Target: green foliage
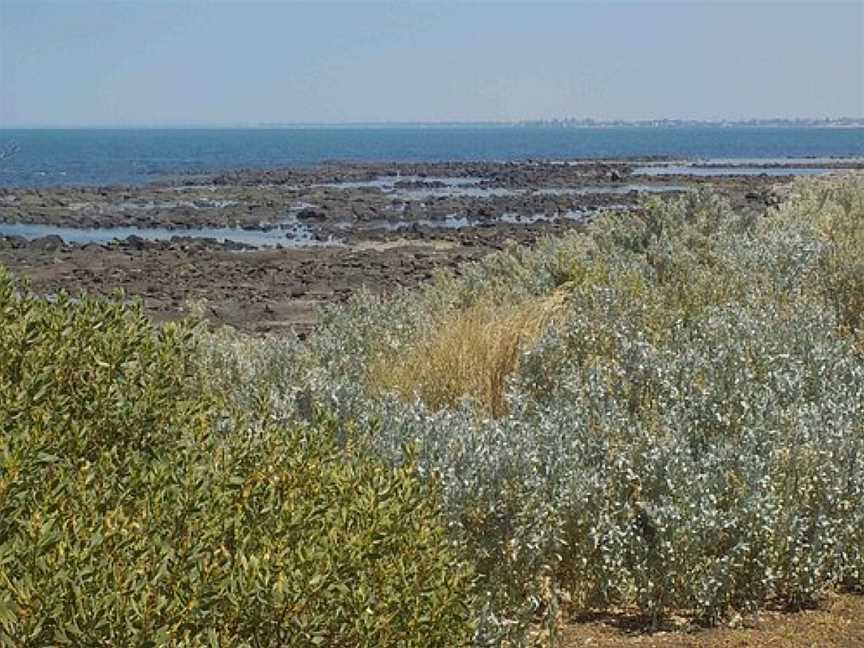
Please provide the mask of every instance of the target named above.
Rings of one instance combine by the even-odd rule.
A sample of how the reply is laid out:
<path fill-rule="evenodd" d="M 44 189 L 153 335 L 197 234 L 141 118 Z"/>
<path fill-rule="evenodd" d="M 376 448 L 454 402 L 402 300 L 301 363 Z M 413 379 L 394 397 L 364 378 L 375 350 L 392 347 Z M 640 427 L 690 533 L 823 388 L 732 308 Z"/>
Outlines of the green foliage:
<path fill-rule="evenodd" d="M 451 534 L 471 554 L 484 592 L 477 641 L 489 644 L 526 641 L 526 628 L 540 620 L 552 625 L 562 600 L 579 609 L 637 609 L 657 623 L 672 611 L 714 622 L 736 610 L 757 609 L 770 599 L 810 606 L 827 587 L 864 587 L 864 430 L 859 409 L 864 396 L 864 265 L 864 180 L 853 177 L 798 182 L 788 203 L 762 217 L 735 213 L 722 199 L 703 191 L 672 202 L 651 201 L 638 213 L 607 214 L 582 231 L 542 242 L 535 249 L 511 248 L 464 269 L 461 278 L 441 277 L 428 288 L 386 302 L 363 295 L 328 313 L 308 345 L 237 342 L 218 336 L 207 349 L 207 367 L 241 366 L 246 355 L 260 359 L 230 381 L 249 384 L 267 376 L 254 367 L 283 366 L 279 398 L 269 398 L 275 419 L 302 419 L 310 401 L 337 412 L 345 437 L 362 436 L 381 457 L 398 465 L 405 460 L 405 443 L 415 448 L 420 473 L 438 480 Z M 536 335 L 523 337 L 505 393 L 508 415 L 491 418 L 469 389 L 443 409 L 423 400 L 429 388 L 449 377 L 423 374 L 408 381 L 391 372 L 392 393 L 384 393 L 376 367 L 399 367 L 454 331 L 439 331 L 440 322 L 462 322 L 479 306 L 493 303 L 503 311 L 529 309 L 554 295 L 562 304 Z"/>
<path fill-rule="evenodd" d="M 198 334 L 185 324 L 153 328 L 139 309 L 95 300 L 46 302 L 23 294 L 0 270 L 0 645 L 233 646 L 335 645 L 386 646 L 466 645 L 473 635 L 473 575 L 451 543 L 441 521 L 435 482 L 421 483 L 411 462 L 394 469 L 368 456 L 361 448 L 337 444 L 333 421 L 319 417 L 314 426 L 225 425 L 225 399 L 208 398 L 194 360 Z"/>
<path fill-rule="evenodd" d="M 6 275 L 0 278 L 0 636 L 7 645 L 438 645 L 523 643 L 539 621 L 551 632 L 564 602 L 578 609 L 637 609 L 657 623 L 672 611 L 714 623 L 735 610 L 757 609 L 771 599 L 810 606 L 827 587 L 864 587 L 864 353 L 864 181 L 850 178 L 797 183 L 788 203 L 760 218 L 734 213 L 724 201 L 703 192 L 672 202 L 649 202 L 638 214 L 610 214 L 580 232 L 542 242 L 533 250 L 512 247 L 422 290 L 387 300 L 363 294 L 324 313 L 317 333 L 307 342 L 149 326 L 139 310 L 90 300 L 49 304 L 20 294 Z M 537 325 L 509 345 L 503 405 L 493 418 L 471 389 L 456 386 L 444 405 L 423 402 L 429 386 L 450 380 L 453 367 L 428 351 L 437 339 L 446 359 L 466 340 L 498 338 L 488 319 L 470 317 L 484 307 L 491 312 L 536 314 Z M 470 342 L 479 374 L 496 357 Z M 398 370 L 408 357 L 425 361 L 409 382 Z M 518 321 L 498 317 L 501 336 L 518 331 Z M 538 317 L 543 304 L 554 306 L 554 317 Z"/>
<path fill-rule="evenodd" d="M 62 294 L 55 306 L 20 295 L 12 281 L 0 267 L 0 405 L 3 445 L 33 456 L 43 454 L 93 458 L 109 446 L 122 450 L 158 450 L 177 433 L 173 422 L 205 415 L 206 403 L 198 397 L 192 377 L 193 330 L 188 325 L 170 325 L 158 330 L 149 325 L 140 307 L 119 308 L 105 301 L 89 300 L 74 302 Z M 93 434 L 93 430 L 110 430 L 110 434 Z"/>
<path fill-rule="evenodd" d="M 864 246 L 864 192 L 845 191 L 841 188 L 826 191 L 822 201 L 825 212 L 830 202 L 835 211 L 829 216 L 823 212 L 820 223 L 828 243 L 820 257 L 820 266 L 824 295 L 835 311 L 839 323 L 845 332 L 860 335 L 864 326 Z"/>

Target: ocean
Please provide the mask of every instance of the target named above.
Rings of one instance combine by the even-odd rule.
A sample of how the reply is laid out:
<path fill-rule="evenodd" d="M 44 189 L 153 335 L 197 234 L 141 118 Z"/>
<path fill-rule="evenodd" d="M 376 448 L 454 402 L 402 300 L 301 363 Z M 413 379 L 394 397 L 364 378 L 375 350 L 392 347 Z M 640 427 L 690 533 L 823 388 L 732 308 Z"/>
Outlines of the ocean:
<path fill-rule="evenodd" d="M 320 163 L 330 161 L 499 161 L 537 159 L 551 160 L 658 156 L 677 159 L 760 159 L 848 157 L 864 157 L 864 129 L 801 128 L 787 127 L 574 128 L 501 126 L 417 127 L 358 127 L 242 129 L 0 129 L 0 149 L 14 143 L 19 152 L 0 164 L 0 187 L 76 185 L 139 185 L 189 174 L 199 174 L 239 168 L 269 168 Z"/>

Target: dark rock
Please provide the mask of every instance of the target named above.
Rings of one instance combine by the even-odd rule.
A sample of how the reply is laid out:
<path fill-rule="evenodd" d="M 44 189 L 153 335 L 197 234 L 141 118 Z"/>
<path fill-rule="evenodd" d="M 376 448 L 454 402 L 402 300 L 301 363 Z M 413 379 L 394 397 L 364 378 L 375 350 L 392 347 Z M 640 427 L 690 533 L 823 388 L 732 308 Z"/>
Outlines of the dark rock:
<path fill-rule="evenodd" d="M 296 217 L 300 220 L 322 220 L 327 217 L 321 212 L 317 210 L 310 208 L 304 208 L 297 213 Z"/>
<path fill-rule="evenodd" d="M 129 235 L 123 242 L 125 247 L 138 251 L 145 249 L 147 246 L 147 241 L 139 236 L 135 235 Z"/>
<path fill-rule="evenodd" d="M 87 243 L 81 246 L 81 250 L 96 253 L 103 252 L 110 249 L 109 247 L 96 243 Z"/>
<path fill-rule="evenodd" d="M 447 184 L 440 180 L 430 181 L 419 181 L 401 180 L 394 183 L 394 187 L 400 189 L 437 189 L 446 188 Z"/>
<path fill-rule="evenodd" d="M 41 237 L 31 240 L 29 246 L 34 249 L 49 251 L 55 251 L 65 247 L 65 242 L 59 235 L 49 235 L 47 236 Z"/>
<path fill-rule="evenodd" d="M 226 239 L 222 245 L 223 249 L 230 251 L 234 251 L 251 250 L 257 249 L 256 246 L 249 244 L 228 239 Z"/>

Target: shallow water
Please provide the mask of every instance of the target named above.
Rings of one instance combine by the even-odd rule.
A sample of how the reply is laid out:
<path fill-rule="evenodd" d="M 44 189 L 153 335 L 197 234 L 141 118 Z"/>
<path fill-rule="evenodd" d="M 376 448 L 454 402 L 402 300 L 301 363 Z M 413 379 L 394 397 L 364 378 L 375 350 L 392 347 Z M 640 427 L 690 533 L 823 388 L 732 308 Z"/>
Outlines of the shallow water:
<path fill-rule="evenodd" d="M 407 200 L 426 200 L 432 198 L 463 197 L 472 197 L 476 198 L 514 196 L 525 191 L 498 187 L 486 187 L 474 185 L 453 185 L 446 187 L 407 189 L 396 189 L 391 193 L 395 197 Z"/>
<path fill-rule="evenodd" d="M 320 186 L 345 189 L 368 188 L 376 189 L 394 198 L 409 201 L 420 201 L 432 198 L 465 197 L 479 198 L 494 197 L 508 197 L 526 195 L 580 195 L 640 193 L 658 193 L 687 191 L 686 187 L 679 185 L 657 185 L 633 183 L 621 185 L 603 185 L 580 187 L 513 188 L 484 186 L 479 184 L 483 179 L 478 177 L 458 177 L 382 176 L 373 180 L 332 183 Z M 395 186 L 396 181 L 407 181 L 442 182 L 446 187 L 399 188 Z"/>
<path fill-rule="evenodd" d="M 129 200 L 109 206 L 113 209 L 150 211 L 160 209 L 178 209 L 185 208 L 194 210 L 211 209 L 222 209 L 240 204 L 235 200 L 207 200 L 200 199 L 194 200 L 156 201 L 152 200 L 146 201 L 139 201 Z M 79 203 L 76 210 L 87 209 L 88 203 Z"/>
<path fill-rule="evenodd" d="M 376 188 L 385 191 L 393 191 L 400 190 L 396 187 L 396 183 L 403 182 L 441 183 L 447 186 L 439 189 L 477 185 L 484 178 L 472 176 L 429 176 L 407 175 L 384 175 L 368 180 L 324 183 L 315 186 L 334 188 L 352 189 L 363 188 Z M 407 191 L 412 189 L 401 189 Z"/>
<path fill-rule="evenodd" d="M 569 220 L 579 222 L 585 220 L 591 212 L 580 210 L 568 210 L 554 214 L 549 214 L 539 213 L 528 215 L 513 213 L 506 213 L 501 216 L 499 220 L 505 223 L 517 225 L 521 225 L 534 224 L 540 222 L 555 222 L 559 220 Z"/>
<path fill-rule="evenodd" d="M 406 200 L 422 200 L 441 197 L 478 197 L 509 196 L 516 195 L 525 191 L 505 188 L 479 186 L 485 178 L 470 176 L 446 177 L 442 176 L 391 176 L 381 176 L 367 181 L 351 181 L 321 184 L 316 186 L 338 189 L 376 189 L 395 198 Z M 442 187 L 396 187 L 398 182 L 440 183 L 446 185 Z"/>
<path fill-rule="evenodd" d="M 706 177 L 741 176 L 766 176 L 779 177 L 821 175 L 831 171 L 833 169 L 813 167 L 767 167 L 745 166 L 707 166 L 685 165 L 659 165 L 635 168 L 633 175 L 654 176 L 683 176 Z"/>
<path fill-rule="evenodd" d="M 786 166 L 793 165 L 803 166 L 816 165 L 855 165 L 864 163 L 864 156 L 813 156 L 811 157 L 791 157 L 757 158 L 752 157 L 742 158 L 710 158 L 702 160 L 694 160 L 691 164 L 705 166 L 745 166 L 762 167 L 774 165 L 782 165 Z"/>
<path fill-rule="evenodd" d="M 461 229 L 471 227 L 494 227 L 496 223 L 503 223 L 517 225 L 528 225 L 540 222 L 554 222 L 561 219 L 566 220 L 581 221 L 591 214 L 602 210 L 581 210 L 576 209 L 562 211 L 552 214 L 539 213 L 529 214 L 521 214 L 514 212 L 505 213 L 496 218 L 480 219 L 473 219 L 457 214 L 452 214 L 440 219 L 385 220 L 381 219 L 370 220 L 359 223 L 351 222 L 343 222 L 334 224 L 337 228 L 355 231 L 384 230 L 393 232 L 405 230 L 415 226 L 433 229 Z M 628 209 L 628 206 L 620 206 L 619 209 Z"/>
<path fill-rule="evenodd" d="M 625 194 L 633 192 L 644 193 L 656 193 L 679 192 L 689 191 L 688 187 L 681 185 L 625 184 L 627 185 L 607 186 L 594 186 L 574 188 L 545 188 L 529 190 L 529 193 L 544 195 L 588 195 Z"/>
<path fill-rule="evenodd" d="M 263 231 L 234 228 L 203 227 L 199 228 L 150 228 L 126 227 L 77 228 L 42 224 L 0 223 L 0 236 L 19 236 L 29 240 L 54 235 L 61 237 L 66 243 L 79 245 L 91 243 L 106 244 L 132 236 L 137 236 L 148 241 L 169 241 L 175 237 L 185 237 L 209 239 L 221 242 L 228 240 L 258 247 L 274 247 L 278 244 L 284 247 L 310 247 L 339 245 L 338 240 L 317 241 L 308 227 L 300 225 Z"/>
<path fill-rule="evenodd" d="M 477 225 L 478 221 L 472 221 L 464 216 L 453 214 L 440 219 L 426 219 L 396 220 L 376 219 L 360 222 L 343 222 L 335 223 L 334 226 L 340 229 L 355 231 L 384 230 L 393 232 L 408 229 L 416 225 L 433 229 L 459 229 Z"/>

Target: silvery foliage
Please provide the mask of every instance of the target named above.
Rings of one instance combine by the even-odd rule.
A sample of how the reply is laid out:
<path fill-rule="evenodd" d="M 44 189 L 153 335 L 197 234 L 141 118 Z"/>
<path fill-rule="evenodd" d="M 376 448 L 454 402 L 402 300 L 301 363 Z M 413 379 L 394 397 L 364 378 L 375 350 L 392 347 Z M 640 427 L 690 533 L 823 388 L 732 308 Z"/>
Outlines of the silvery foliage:
<path fill-rule="evenodd" d="M 707 620 L 717 620 L 732 609 L 756 609 L 771 596 L 806 605 L 827 585 L 861 587 L 864 582 L 864 365 L 851 337 L 838 335 L 837 315 L 819 291 L 820 265 L 827 245 L 819 233 L 819 216 L 843 213 L 833 187 L 806 182 L 782 212 L 760 220 L 730 214 L 725 204 L 707 196 L 689 197 L 675 205 L 647 204 L 643 219 L 614 215 L 585 235 L 544 242 L 537 253 L 514 250 L 467 269 L 460 281 L 442 281 L 422 294 L 385 302 L 367 295 L 325 313 L 320 332 L 307 344 L 222 340 L 208 351 L 213 368 L 222 367 L 237 391 L 263 380 L 269 385 L 275 419 L 303 416 L 298 405 L 307 398 L 363 431 L 374 452 L 397 464 L 413 457 L 422 473 L 438 481 L 454 541 L 470 549 L 483 575 L 488 604 L 479 614 L 478 644 L 516 638 L 538 611 L 550 618 L 560 597 L 585 606 L 635 606 L 658 621 L 667 609 L 687 610 Z M 511 415 L 490 420 L 467 399 L 457 408 L 431 412 L 422 404 L 366 392 L 363 371 L 378 354 L 395 353 L 432 328 L 434 312 L 490 294 L 503 299 L 547 294 L 562 282 L 574 260 L 606 263 L 619 275 L 716 290 L 722 297 L 677 320 L 648 294 L 624 285 L 587 283 L 571 287 L 566 315 L 528 350 L 510 384 Z M 864 209 L 844 216 L 864 222 Z M 860 181 L 844 189 L 864 195 Z"/>

